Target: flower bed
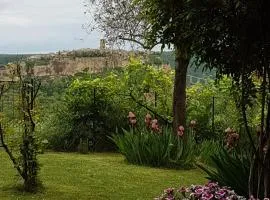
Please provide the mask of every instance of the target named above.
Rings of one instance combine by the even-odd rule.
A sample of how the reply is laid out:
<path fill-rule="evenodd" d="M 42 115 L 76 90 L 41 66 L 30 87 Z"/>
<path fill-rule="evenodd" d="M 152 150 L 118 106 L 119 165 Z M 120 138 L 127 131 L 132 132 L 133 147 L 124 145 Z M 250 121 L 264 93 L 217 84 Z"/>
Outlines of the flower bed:
<path fill-rule="evenodd" d="M 185 200 L 183 199 L 190 200 L 239 200 L 243 200 L 247 198 L 237 195 L 234 191 L 227 187 L 222 187 L 218 185 L 219 184 L 214 182 L 210 182 L 204 185 L 193 185 L 189 187 L 182 187 L 178 189 L 172 188 L 165 189 L 162 195 L 154 199 L 157 200 Z"/>

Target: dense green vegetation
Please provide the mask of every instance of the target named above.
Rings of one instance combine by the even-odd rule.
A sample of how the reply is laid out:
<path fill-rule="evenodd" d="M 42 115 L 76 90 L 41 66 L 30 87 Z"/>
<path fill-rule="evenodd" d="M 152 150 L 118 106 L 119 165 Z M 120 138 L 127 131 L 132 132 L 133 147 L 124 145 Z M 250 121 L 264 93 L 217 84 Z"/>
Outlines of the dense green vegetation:
<path fill-rule="evenodd" d="M 127 113 L 131 111 L 135 113 L 137 118 L 138 126 L 143 126 L 143 121 L 146 114 L 149 113 L 158 120 L 159 125 L 163 126 L 170 124 L 172 119 L 172 111 L 171 106 L 172 102 L 173 72 L 171 69 L 146 66 L 136 60 L 123 69 L 108 71 L 95 75 L 81 74 L 75 77 L 67 77 L 58 79 L 44 80 L 39 96 L 40 108 L 39 128 L 43 139 L 49 140 L 49 145 L 54 149 L 59 150 L 72 151 L 77 150 L 78 144 L 82 141 L 91 141 L 92 146 L 92 150 L 101 151 L 107 149 L 113 149 L 112 141 L 107 138 L 115 133 L 117 128 L 119 133 L 122 133 L 122 128 L 128 129 Z M 207 84 L 197 84 L 191 87 L 187 90 L 188 100 L 188 121 L 195 120 L 198 122 L 196 126 L 197 140 L 209 139 L 213 138 L 217 139 L 221 136 L 223 131 L 229 126 L 235 127 L 240 117 L 237 113 L 237 107 L 235 106 L 233 97 L 230 93 L 231 79 L 225 78 L 217 84 L 212 80 L 208 80 Z M 256 112 L 250 111 L 250 115 L 256 116 Z M 213 109 L 213 97 L 215 97 L 214 110 Z M 232 117 L 225 119 L 229 113 Z M 255 120 L 252 124 L 256 124 Z"/>
<path fill-rule="evenodd" d="M 113 69 L 107 69 L 100 73 L 96 74 L 80 73 L 74 76 L 54 78 L 42 77 L 42 84 L 35 105 L 36 110 L 35 115 L 37 136 L 42 152 L 44 147 L 58 151 L 77 151 L 83 153 L 91 151 L 120 151 L 129 163 L 159 167 L 188 168 L 194 168 L 196 162 L 200 162 L 209 175 L 211 179 L 221 181 L 215 177 L 237 177 L 229 169 L 224 176 L 225 171 L 218 168 L 224 165 L 220 152 L 221 147 L 227 148 L 225 129 L 232 126 L 240 135 L 241 145 L 246 146 L 247 142 L 243 132 L 243 126 L 239 127 L 238 123 L 241 119 L 238 108 L 235 104 L 235 98 L 240 94 L 235 90 L 231 90 L 232 80 L 225 76 L 217 82 L 210 79 L 206 83 L 198 83 L 187 88 L 187 121 L 190 122 L 195 120 L 196 124 L 179 131 L 179 135 L 173 136 L 170 126 L 172 121 L 172 112 L 171 107 L 172 101 L 173 79 L 174 73 L 172 69 L 165 67 L 145 65 L 138 60 L 133 60 L 125 68 Z M 5 117 L 11 119 L 7 125 L 9 133 L 5 138 L 9 141 L 13 141 L 17 134 L 16 117 L 12 115 L 12 108 L 4 109 Z M 259 114 L 255 106 L 247 111 L 251 126 L 256 127 Z M 244 185 L 238 190 L 236 182 L 222 178 L 222 183 L 233 187 L 239 194 L 243 194 Z M 154 121 L 149 121 L 147 126 L 144 118 L 148 112 L 153 119 L 157 119 L 157 132 L 152 126 Z M 129 112 L 135 113 L 135 128 L 126 117 Z M 242 162 L 235 159 L 235 165 L 240 166 Z M 212 160 L 213 151 L 216 152 L 216 159 Z M 7 95 L 13 95 L 14 91 L 12 88 Z M 11 146 L 16 147 L 17 143 L 10 143 Z M 214 171 L 209 172 L 208 164 Z M 11 105 L 3 99 L 4 104 Z M 15 94 L 14 99 L 19 98 Z M 15 147 L 14 152 L 19 151 Z M 237 156 L 242 155 L 237 152 Z M 217 165 L 216 162 L 222 163 Z"/>
<path fill-rule="evenodd" d="M 113 135 L 113 140 L 119 149 L 119 150 L 125 157 L 129 163 L 152 166 L 153 167 L 163 167 L 186 168 L 192 168 L 197 154 L 198 146 L 196 145 L 192 131 L 188 133 L 181 136 L 176 136 L 172 135 L 172 130 L 165 127 L 163 130 L 157 130 L 158 132 L 150 131 L 146 129 L 140 130 L 133 129 L 129 132 L 125 131 L 123 135 Z"/>
<path fill-rule="evenodd" d="M 211 70 L 208 69 L 206 65 L 196 63 L 196 59 L 194 58 L 193 57 L 190 61 L 189 66 L 187 73 L 189 76 L 193 76 L 204 79 L 208 79 L 209 78 L 214 79 L 216 75 L 215 69 Z M 168 64 L 173 68 L 175 68 L 176 63 L 175 62 L 175 52 L 173 51 L 164 51 L 160 53 L 160 57 L 163 64 Z"/>
<path fill-rule="evenodd" d="M 33 195 L 26 193 L 22 193 L 14 189 L 14 182 L 18 181 L 15 172 L 10 166 L 10 162 L 4 152 L 0 151 L 0 161 L 1 165 L 0 176 L 0 200 L 9 200 L 18 199 L 22 200 L 35 199 L 39 199 L 62 200 L 71 199 L 90 200 L 88 199 L 102 200 L 106 199 L 117 200 L 121 199 L 130 200 L 138 199 L 139 200 L 152 199 L 161 193 L 165 187 L 176 186 L 180 184 L 187 185 L 194 183 L 205 183 L 204 175 L 201 171 L 196 169 L 187 171 L 183 170 L 179 170 L 157 169 L 153 168 L 130 165 L 126 163 L 121 155 L 109 153 L 102 153 L 87 155 L 59 153 L 48 153 L 39 156 L 42 167 L 40 177 L 43 183 L 45 190 Z"/>
<path fill-rule="evenodd" d="M 29 56 L 32 56 L 29 54 L 18 55 L 14 54 L 0 54 L 0 65 L 5 65 L 9 63 L 19 61 L 17 60 L 23 59 Z"/>
<path fill-rule="evenodd" d="M 187 0 L 111 0 L 94 0 L 84 2 L 85 14 L 90 14 L 94 19 L 84 28 L 91 31 L 97 29 L 103 33 L 109 44 L 121 45 L 128 41 L 150 51 L 160 44 L 162 50 L 173 47 L 173 52 L 133 54 L 137 59 L 131 58 L 124 68 L 108 69 L 96 74 L 88 74 L 86 70 L 71 77 L 44 79 L 42 88 L 33 75 L 35 65 L 33 61 L 26 62 L 24 67 L 18 64 L 7 66 L 16 82 L 0 83 L 1 114 L 0 119 L 0 141 L 5 152 L 20 177 L 22 191 L 33 192 L 44 189 L 43 192 L 32 195 L 15 193 L 15 198 L 44 197 L 80 198 L 107 199 L 145 199 L 157 196 L 156 185 L 165 187 L 164 183 L 171 183 L 173 188 L 175 182 L 170 182 L 165 178 L 177 177 L 179 173 L 192 174 L 199 177 L 201 172 L 194 169 L 198 167 L 206 173 L 210 182 L 204 185 L 193 185 L 187 188 L 183 187 L 187 182 L 182 181 L 182 187 L 165 189 L 157 200 L 180 200 L 269 199 L 270 194 L 270 26 L 268 22 L 270 17 L 270 2 L 266 0 L 255 1 L 251 0 L 211 0 L 207 1 Z M 5 182 L 12 172 L 8 169 L 0 173 L 0 184 L 8 185 L 9 181 Z M 47 150 L 84 153 L 89 155 L 49 153 L 37 156 Z M 4 186 L 2 195 L 4 199 L 14 191 Z M 120 152 L 122 156 L 118 154 L 95 154 L 102 151 Z M 88 56 L 90 52 L 82 50 L 77 56 L 82 57 Z M 8 55 L 0 62 L 8 62 L 15 58 Z M 51 61 L 44 57 L 38 64 L 47 64 Z M 196 184 L 201 181 L 191 176 L 189 180 Z M 99 56 L 106 51 L 94 51 L 92 55 Z M 8 163 L 6 157 L 0 157 L 4 159 L 4 170 Z M 41 169 L 37 157 L 46 166 Z M 145 168 L 145 166 L 159 167 L 159 169 Z M 72 52 L 71 57 L 76 58 L 76 52 Z M 174 168 L 179 170 L 166 170 L 162 168 Z M 48 187 L 43 188 L 40 180 Z M 138 180 L 140 188 L 134 185 Z M 194 85 L 193 76 L 197 77 Z"/>

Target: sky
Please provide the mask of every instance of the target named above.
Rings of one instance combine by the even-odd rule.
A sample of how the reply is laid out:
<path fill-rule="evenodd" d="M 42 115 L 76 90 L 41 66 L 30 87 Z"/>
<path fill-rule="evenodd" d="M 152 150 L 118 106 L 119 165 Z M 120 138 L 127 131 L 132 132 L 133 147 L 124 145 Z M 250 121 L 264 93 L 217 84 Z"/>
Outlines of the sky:
<path fill-rule="evenodd" d="M 70 50 L 82 48 L 99 48 L 99 39 L 102 37 L 100 33 L 96 32 L 89 34 L 82 27 L 82 25 L 87 23 L 88 19 L 84 14 L 83 0 L 0 0 L 0 54 L 7 53 L 15 54 L 28 53 L 44 53 L 55 52 L 63 50 Z"/>

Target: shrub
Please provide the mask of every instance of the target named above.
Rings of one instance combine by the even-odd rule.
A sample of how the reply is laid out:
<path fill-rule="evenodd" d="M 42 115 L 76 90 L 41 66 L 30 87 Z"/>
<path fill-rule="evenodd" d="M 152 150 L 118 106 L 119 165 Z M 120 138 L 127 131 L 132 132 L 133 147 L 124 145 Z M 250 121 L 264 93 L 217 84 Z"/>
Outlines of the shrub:
<path fill-rule="evenodd" d="M 182 137 L 173 135 L 170 128 L 165 128 L 162 133 L 157 133 L 144 129 L 140 131 L 132 129 L 129 131 L 124 130 L 124 135 L 117 134 L 113 135 L 112 139 L 115 143 L 128 162 L 133 164 L 153 166 L 154 167 L 180 167 L 187 168 L 192 167 L 195 159 L 196 144 L 194 138 L 192 134 L 186 134 Z"/>

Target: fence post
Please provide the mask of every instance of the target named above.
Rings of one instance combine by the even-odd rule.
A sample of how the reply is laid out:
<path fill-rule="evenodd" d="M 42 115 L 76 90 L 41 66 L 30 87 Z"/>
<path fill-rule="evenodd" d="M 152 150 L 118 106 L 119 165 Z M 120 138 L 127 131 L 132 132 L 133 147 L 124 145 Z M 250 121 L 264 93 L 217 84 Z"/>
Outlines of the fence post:
<path fill-rule="evenodd" d="M 215 121 L 214 123 L 215 119 L 215 98 L 213 95 L 212 100 L 212 129 L 213 135 L 215 132 Z"/>
<path fill-rule="evenodd" d="M 157 106 L 157 92 L 155 90 L 154 97 L 154 105 L 156 109 Z"/>

